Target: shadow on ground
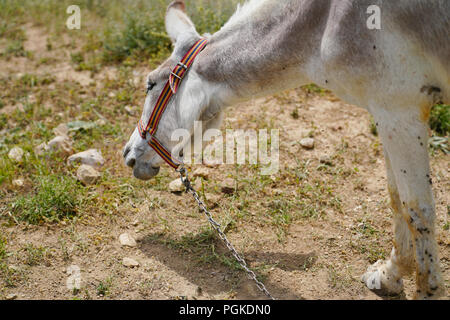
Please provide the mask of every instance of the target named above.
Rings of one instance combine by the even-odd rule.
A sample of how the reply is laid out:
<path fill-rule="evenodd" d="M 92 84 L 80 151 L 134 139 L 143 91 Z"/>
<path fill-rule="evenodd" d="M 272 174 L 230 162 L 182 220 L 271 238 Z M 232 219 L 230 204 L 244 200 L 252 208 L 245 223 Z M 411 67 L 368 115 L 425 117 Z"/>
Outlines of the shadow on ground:
<path fill-rule="evenodd" d="M 246 276 L 245 271 L 238 266 L 233 257 L 224 244 L 210 231 L 193 234 L 190 234 L 179 239 L 170 238 L 167 234 L 160 233 L 150 234 L 144 237 L 140 242 L 140 249 L 144 254 L 157 260 L 165 265 L 193 284 L 199 287 L 201 291 L 211 296 L 220 295 L 225 295 L 230 292 L 236 292 L 235 299 L 266 299 L 265 295 L 259 291 L 254 282 Z M 317 258 L 315 253 L 299 254 L 291 254 L 275 252 L 261 252 L 249 251 L 243 253 L 248 263 L 254 270 L 272 295 L 280 299 L 294 299 L 299 300 L 303 298 L 265 277 L 271 268 L 276 267 L 286 271 L 305 270 L 313 266 Z"/>

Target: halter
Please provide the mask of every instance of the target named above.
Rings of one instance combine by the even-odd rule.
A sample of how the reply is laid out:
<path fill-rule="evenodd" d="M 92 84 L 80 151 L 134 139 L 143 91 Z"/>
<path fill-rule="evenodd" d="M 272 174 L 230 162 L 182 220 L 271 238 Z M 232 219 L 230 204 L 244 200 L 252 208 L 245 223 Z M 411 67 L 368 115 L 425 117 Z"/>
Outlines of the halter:
<path fill-rule="evenodd" d="M 157 140 L 155 136 L 159 123 L 171 97 L 176 93 L 185 75 L 193 63 L 198 54 L 207 46 L 207 39 L 199 39 L 194 45 L 185 55 L 172 71 L 167 82 L 158 99 L 151 115 L 145 127 L 141 119 L 139 120 L 137 128 L 141 137 L 148 142 L 149 146 L 154 149 L 157 154 L 168 164 L 176 170 L 183 163 L 177 159 L 173 159 L 171 153 Z M 149 135 L 150 139 L 147 139 L 147 135 Z"/>

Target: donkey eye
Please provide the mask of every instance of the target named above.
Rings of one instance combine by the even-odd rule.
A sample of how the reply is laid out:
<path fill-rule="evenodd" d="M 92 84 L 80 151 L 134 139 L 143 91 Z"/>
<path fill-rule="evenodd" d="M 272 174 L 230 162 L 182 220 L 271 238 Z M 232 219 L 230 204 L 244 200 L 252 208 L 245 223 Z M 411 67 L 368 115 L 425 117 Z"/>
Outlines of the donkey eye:
<path fill-rule="evenodd" d="M 157 83 L 152 82 L 148 82 L 147 85 L 147 93 L 153 89 L 156 84 Z"/>

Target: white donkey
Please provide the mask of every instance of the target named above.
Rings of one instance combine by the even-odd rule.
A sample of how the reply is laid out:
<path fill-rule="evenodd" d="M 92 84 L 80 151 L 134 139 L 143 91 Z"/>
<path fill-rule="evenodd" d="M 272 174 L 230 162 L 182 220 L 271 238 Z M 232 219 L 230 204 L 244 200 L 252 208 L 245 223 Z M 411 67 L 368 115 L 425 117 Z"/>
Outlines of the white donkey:
<path fill-rule="evenodd" d="M 258 96 L 266 95 L 313 82 L 332 91 L 345 101 L 366 108 L 374 117 L 383 145 L 386 162 L 389 189 L 394 215 L 394 245 L 389 260 L 375 263 L 362 278 L 369 288 L 387 294 L 397 294 L 403 291 L 402 277 L 416 270 L 416 299 L 438 298 L 446 293 L 440 270 L 435 227 L 435 208 L 432 192 L 427 144 L 428 136 L 428 119 L 431 106 L 438 101 L 450 102 L 450 1 L 446 0 L 252 0 L 241 6 L 221 30 L 208 38 L 209 44 L 198 56 L 182 83 L 176 95 L 172 97 L 162 118 L 156 136 L 170 151 L 178 143 L 170 139 L 172 132 L 180 127 L 193 133 L 194 121 L 203 121 L 206 128 L 219 125 L 224 107 Z M 174 44 L 174 51 L 170 58 L 148 76 L 149 90 L 142 116 L 143 121 L 147 121 L 171 70 L 200 37 L 191 21 L 184 12 L 184 1 L 174 1 L 169 6 L 166 16 L 166 29 Z M 135 177 L 145 180 L 157 175 L 162 160 L 135 129 L 124 151 L 125 163 L 132 168 Z M 367 28 L 368 7 L 378 5 L 381 15 L 381 29 Z"/>

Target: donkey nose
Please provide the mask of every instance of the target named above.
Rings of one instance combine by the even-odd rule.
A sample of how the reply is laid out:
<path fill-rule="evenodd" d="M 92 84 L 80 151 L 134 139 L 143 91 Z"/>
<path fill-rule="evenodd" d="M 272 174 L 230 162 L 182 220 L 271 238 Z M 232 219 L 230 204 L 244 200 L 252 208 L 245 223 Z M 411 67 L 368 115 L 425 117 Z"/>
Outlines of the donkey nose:
<path fill-rule="evenodd" d="M 130 158 L 126 160 L 126 165 L 132 168 L 133 168 L 136 163 L 136 159 L 134 157 L 130 157 Z"/>

